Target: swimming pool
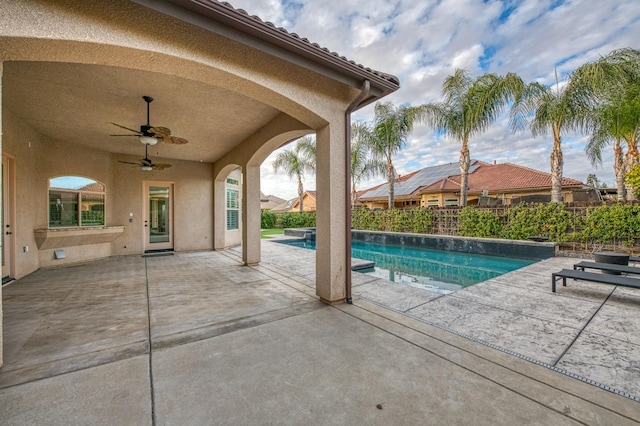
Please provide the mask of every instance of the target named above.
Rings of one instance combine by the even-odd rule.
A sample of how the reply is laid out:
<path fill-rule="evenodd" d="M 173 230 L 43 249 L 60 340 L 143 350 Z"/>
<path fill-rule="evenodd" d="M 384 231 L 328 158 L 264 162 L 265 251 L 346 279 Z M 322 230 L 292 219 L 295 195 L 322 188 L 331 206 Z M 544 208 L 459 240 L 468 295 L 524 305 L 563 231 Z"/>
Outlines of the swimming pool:
<path fill-rule="evenodd" d="M 358 241 L 352 241 L 352 257 L 376 262 L 372 270 L 358 271 L 399 283 L 442 293 L 450 293 L 534 263 L 534 260 L 509 258 L 465 253 L 461 252 L 435 250 Z M 294 239 L 276 241 L 280 243 L 315 250 L 315 241 Z"/>

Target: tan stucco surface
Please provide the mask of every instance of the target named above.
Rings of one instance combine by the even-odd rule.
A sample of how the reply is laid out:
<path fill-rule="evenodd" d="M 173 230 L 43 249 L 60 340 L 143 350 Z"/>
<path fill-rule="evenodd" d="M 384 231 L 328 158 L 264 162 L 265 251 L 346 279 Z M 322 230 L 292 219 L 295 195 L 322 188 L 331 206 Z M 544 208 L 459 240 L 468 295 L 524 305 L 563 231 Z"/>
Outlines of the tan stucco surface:
<path fill-rule="evenodd" d="M 316 132 L 318 145 L 317 194 L 318 211 L 317 294 L 330 304 L 344 301 L 347 278 L 345 236 L 346 183 L 345 170 L 347 108 L 360 93 L 364 80 L 337 79 L 335 69 L 325 73 L 323 65 L 305 66 L 294 58 L 296 54 L 190 12 L 179 19 L 127 0 L 105 0 L 98 3 L 81 0 L 0 0 L 0 45 L 2 129 L 1 150 L 15 158 L 16 177 L 15 268 L 11 275 L 17 279 L 43 266 L 84 261 L 104 256 L 138 254 L 144 252 L 143 193 L 144 181 L 162 181 L 173 186 L 173 248 L 177 251 L 222 249 L 237 243 L 241 232 L 244 264 L 260 262 L 260 165 L 272 151 L 298 137 Z M 85 176 L 106 185 L 105 226 L 124 226 L 122 233 L 112 241 L 65 247 L 66 260 L 52 260 L 52 248 L 38 251 L 33 230 L 48 228 L 48 178 L 66 175 Z M 147 120 L 142 95 L 154 96 L 150 109 L 150 124 L 170 128 L 172 133 L 190 141 L 185 145 L 157 144 L 148 150 L 153 162 L 171 164 L 170 168 L 146 172 L 120 161 L 135 162 L 144 156 L 144 146 L 134 137 L 109 136 L 126 130 L 113 126 L 113 122 L 135 130 Z M 231 171 L 239 168 L 242 174 L 242 226 L 234 236 L 225 232 L 224 181 Z M 152 2 L 172 8 L 167 2 Z"/>

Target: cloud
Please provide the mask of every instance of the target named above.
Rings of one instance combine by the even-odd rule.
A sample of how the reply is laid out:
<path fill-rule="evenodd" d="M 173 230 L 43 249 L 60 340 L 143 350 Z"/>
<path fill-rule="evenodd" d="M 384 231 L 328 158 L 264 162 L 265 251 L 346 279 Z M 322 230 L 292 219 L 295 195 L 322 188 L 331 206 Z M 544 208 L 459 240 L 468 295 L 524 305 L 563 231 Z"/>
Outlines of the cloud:
<path fill-rule="evenodd" d="M 384 99 L 397 105 L 405 103 L 416 105 L 440 100 L 440 88 L 445 77 L 453 73 L 455 67 L 464 67 L 475 76 L 485 72 L 505 73 L 514 71 L 525 80 L 553 84 L 557 70 L 561 82 L 578 66 L 619 48 L 636 47 L 640 36 L 640 8 L 637 0 L 455 0 L 342 0 L 336 3 L 319 0 L 278 1 L 230 0 L 234 5 L 362 64 L 398 76 L 401 82 L 401 89 Z M 549 170 L 550 139 L 541 137 L 534 138 L 527 132 L 514 135 L 504 123 L 497 123 L 485 133 L 474 138 L 471 147 L 471 157 L 489 161 L 508 161 L 545 171 Z M 456 142 L 435 137 L 430 129 L 418 124 L 407 146 L 395 159 L 397 169 L 404 174 L 417 164 L 424 167 L 457 161 L 459 148 Z M 584 155 L 584 136 L 567 135 L 563 144 L 565 164 L 563 175 L 584 181 L 590 172 L 613 184 L 612 155 L 604 154 L 602 169 L 593 169 Z M 296 192 L 296 184 L 283 175 L 263 171 L 262 191 L 285 197 Z M 373 118 L 373 105 L 354 113 L 354 119 L 369 121 Z M 270 169 L 267 159 L 262 169 Z"/>

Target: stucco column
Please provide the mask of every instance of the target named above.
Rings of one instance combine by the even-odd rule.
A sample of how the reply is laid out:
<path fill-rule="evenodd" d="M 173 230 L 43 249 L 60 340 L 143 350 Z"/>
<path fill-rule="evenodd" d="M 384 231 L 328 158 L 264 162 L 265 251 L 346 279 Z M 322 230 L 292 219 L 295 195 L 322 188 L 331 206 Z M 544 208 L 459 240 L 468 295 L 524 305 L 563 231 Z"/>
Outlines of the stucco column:
<path fill-rule="evenodd" d="M 242 184 L 242 249 L 243 263 L 246 265 L 254 265 L 260 262 L 261 253 L 260 230 L 261 220 L 260 197 L 260 166 L 247 166 L 243 167 L 244 177 Z"/>
<path fill-rule="evenodd" d="M 213 198 L 214 209 L 213 210 L 213 234 L 214 250 L 220 250 L 225 249 L 226 212 L 226 202 L 225 179 L 214 179 Z"/>
<path fill-rule="evenodd" d="M 346 231 L 345 216 L 346 200 L 345 193 L 348 189 L 345 180 L 345 166 L 346 156 L 345 127 L 344 113 L 336 115 L 329 125 L 318 130 L 316 134 L 317 157 L 316 166 L 317 209 L 316 236 L 316 294 L 326 303 L 333 304 L 345 302 L 346 294 L 346 274 L 351 272 L 346 270 Z"/>
<path fill-rule="evenodd" d="M 2 137 L 3 133 L 2 112 L 2 104 L 3 106 L 2 97 L 3 67 L 4 62 L 0 60 L 0 152 L 3 152 Z M 0 368 L 3 364 L 3 324 L 2 287 L 0 284 Z M 0 213 L 3 208 L 3 197 L 0 197 Z M 3 188 L 3 183 L 2 179 L 3 173 L 0 173 L 0 188 Z M 4 239 L 0 238 L 0 253 L 2 253 L 2 248 L 3 240 Z M 4 230 L 4 223 L 0 223 L 0 230 Z"/>

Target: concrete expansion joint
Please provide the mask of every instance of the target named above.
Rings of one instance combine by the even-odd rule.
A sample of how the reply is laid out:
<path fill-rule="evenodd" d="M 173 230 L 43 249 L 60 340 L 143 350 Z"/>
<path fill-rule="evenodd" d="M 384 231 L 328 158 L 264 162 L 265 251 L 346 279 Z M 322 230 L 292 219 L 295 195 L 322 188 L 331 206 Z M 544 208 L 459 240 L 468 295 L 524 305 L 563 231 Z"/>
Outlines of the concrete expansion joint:
<path fill-rule="evenodd" d="M 374 301 L 363 298 L 368 303 L 381 308 L 395 313 L 459 337 L 479 344 L 539 366 L 552 371 L 604 390 L 631 400 L 636 402 L 640 402 L 640 397 L 615 388 L 561 368 L 532 358 L 474 337 L 464 334 L 452 329 L 431 322 L 407 312 L 403 312 L 380 304 Z M 408 328 L 414 332 L 421 334 L 429 338 L 435 339 L 441 342 L 513 372 L 519 374 L 563 392 L 567 392 L 567 390 L 558 388 L 512 368 L 504 365 L 486 357 L 479 355 L 460 346 L 455 345 L 448 341 L 428 334 L 416 328 L 400 322 L 361 306 L 356 307 L 385 320 L 392 322 L 400 326 Z M 421 348 L 438 356 L 438 354 L 409 340 L 409 343 L 416 345 Z M 576 394 L 571 394 L 577 398 L 585 399 Z M 381 327 L 381 329 L 394 335 L 395 334 Z M 396 336 L 404 340 L 403 336 Z M 489 377 L 485 377 L 489 380 L 493 380 Z M 610 293 L 607 298 L 608 299 L 612 293 Z"/>

